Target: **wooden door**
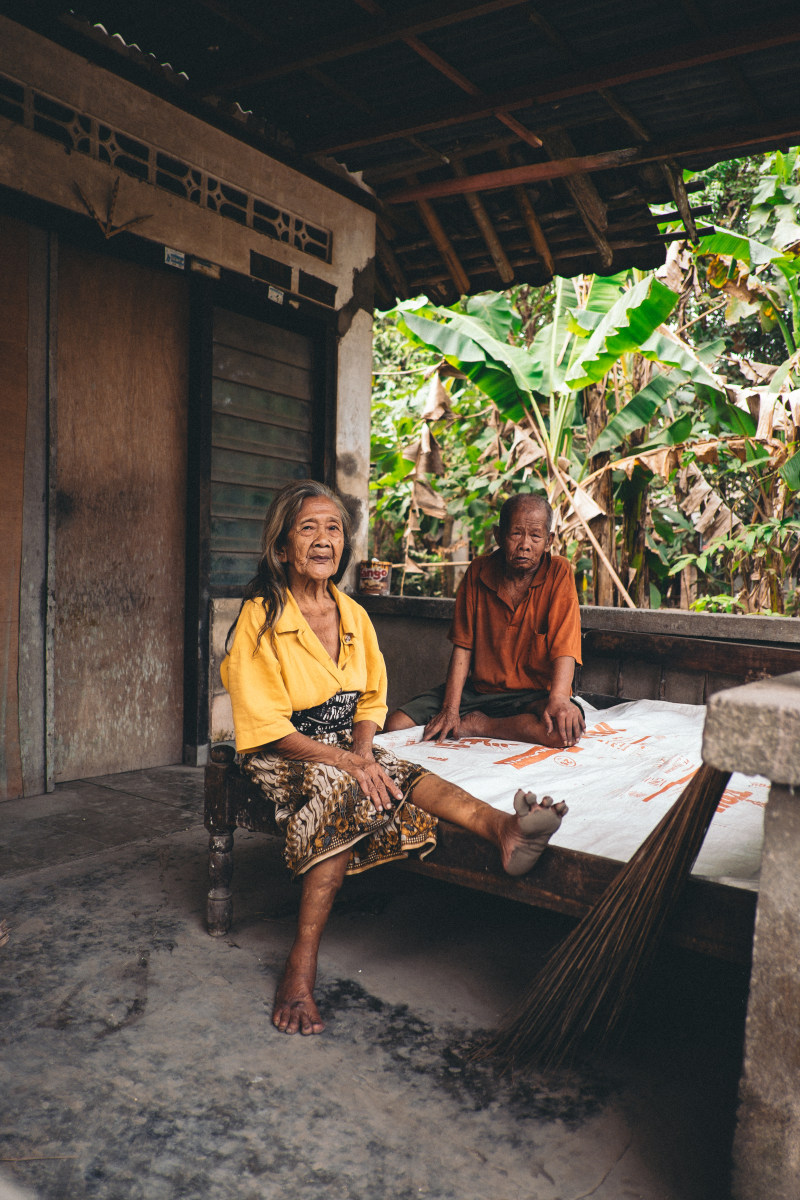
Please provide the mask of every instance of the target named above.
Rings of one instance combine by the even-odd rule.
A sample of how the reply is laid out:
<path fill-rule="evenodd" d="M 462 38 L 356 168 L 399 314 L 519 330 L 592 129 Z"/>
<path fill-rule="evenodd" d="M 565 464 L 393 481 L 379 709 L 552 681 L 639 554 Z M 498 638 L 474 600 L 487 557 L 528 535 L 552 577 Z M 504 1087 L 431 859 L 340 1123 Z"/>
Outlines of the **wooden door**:
<path fill-rule="evenodd" d="M 53 684 L 53 777 L 56 782 L 177 762 L 182 758 L 188 311 L 185 278 L 61 245 L 59 256 L 58 283 L 55 599 Z"/>

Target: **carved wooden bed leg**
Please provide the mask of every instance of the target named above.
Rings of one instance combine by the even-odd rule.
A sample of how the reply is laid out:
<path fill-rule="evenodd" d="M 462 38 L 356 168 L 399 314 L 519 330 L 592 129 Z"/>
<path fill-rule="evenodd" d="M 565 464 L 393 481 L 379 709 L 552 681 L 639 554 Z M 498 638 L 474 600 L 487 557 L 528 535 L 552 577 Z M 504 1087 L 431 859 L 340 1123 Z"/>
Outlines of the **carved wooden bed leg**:
<path fill-rule="evenodd" d="M 230 887 L 233 871 L 233 830 L 211 830 L 209 840 L 209 868 L 210 888 L 207 901 L 207 925 L 208 933 L 213 936 L 223 936 L 230 930 L 233 912 L 231 887 Z"/>

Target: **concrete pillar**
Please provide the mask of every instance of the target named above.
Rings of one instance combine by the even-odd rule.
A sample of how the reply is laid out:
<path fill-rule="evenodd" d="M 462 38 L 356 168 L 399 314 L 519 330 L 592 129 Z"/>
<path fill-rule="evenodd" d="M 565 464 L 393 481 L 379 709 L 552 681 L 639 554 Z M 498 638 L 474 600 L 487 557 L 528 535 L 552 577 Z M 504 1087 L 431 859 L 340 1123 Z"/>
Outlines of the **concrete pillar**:
<path fill-rule="evenodd" d="M 745 1053 L 734 1147 L 733 1195 L 738 1200 L 800 1200 L 800 786 L 800 671 L 716 694 L 709 702 L 703 745 L 703 760 L 719 768 L 763 775 L 772 781 L 765 817 L 765 836 L 758 900 L 745 1040 Z"/>

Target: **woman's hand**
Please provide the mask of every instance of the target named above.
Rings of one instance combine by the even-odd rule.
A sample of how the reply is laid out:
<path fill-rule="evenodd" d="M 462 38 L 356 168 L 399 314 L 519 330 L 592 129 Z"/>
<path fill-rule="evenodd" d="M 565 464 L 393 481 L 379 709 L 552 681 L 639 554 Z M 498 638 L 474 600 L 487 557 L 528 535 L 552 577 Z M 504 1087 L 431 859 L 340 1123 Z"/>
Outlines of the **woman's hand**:
<path fill-rule="evenodd" d="M 337 746 L 318 741 L 298 732 L 293 733 L 264 747 L 268 750 L 288 760 L 305 760 L 329 764 L 351 775 L 378 812 L 391 811 L 394 801 L 402 799 L 403 794 L 396 784 L 375 759 L 372 750 L 373 737 L 377 729 L 376 723 L 369 721 L 354 722 L 352 750 L 343 750 Z"/>
<path fill-rule="evenodd" d="M 363 754 L 353 751 L 341 751 L 341 758 L 335 765 L 351 775 L 378 812 L 388 811 L 392 809 L 394 801 L 402 799 L 403 793 L 387 773 L 374 758 L 370 750 Z"/>
<path fill-rule="evenodd" d="M 450 736 L 457 738 L 460 722 L 460 716 L 458 707 L 453 708 L 443 707 L 441 711 L 432 718 L 425 726 L 422 741 L 434 739 L 438 742 Z"/>

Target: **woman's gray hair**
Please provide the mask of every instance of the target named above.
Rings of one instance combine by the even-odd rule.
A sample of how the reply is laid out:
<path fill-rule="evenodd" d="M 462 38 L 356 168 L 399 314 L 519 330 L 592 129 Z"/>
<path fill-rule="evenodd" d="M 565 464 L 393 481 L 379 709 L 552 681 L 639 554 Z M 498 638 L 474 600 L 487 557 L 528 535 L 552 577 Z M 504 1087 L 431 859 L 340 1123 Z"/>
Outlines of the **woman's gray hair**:
<path fill-rule="evenodd" d="M 267 510 L 262 531 L 261 554 L 256 574 L 243 589 L 242 608 L 247 600 L 260 599 L 264 608 L 265 620 L 259 631 L 256 646 L 265 632 L 271 629 L 279 618 L 285 606 L 288 581 L 285 565 L 278 555 L 286 546 L 289 533 L 295 524 L 305 500 L 311 498 L 328 499 L 335 505 L 341 518 L 344 537 L 344 546 L 338 569 L 331 579 L 338 584 L 349 564 L 352 552 L 350 518 L 342 499 L 323 483 L 310 479 L 303 479 L 284 486 L 274 497 Z M 238 620 L 238 613 L 237 619 L 231 627 L 226 640 L 226 648 Z"/>

